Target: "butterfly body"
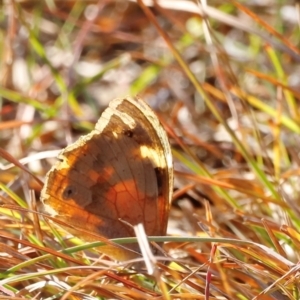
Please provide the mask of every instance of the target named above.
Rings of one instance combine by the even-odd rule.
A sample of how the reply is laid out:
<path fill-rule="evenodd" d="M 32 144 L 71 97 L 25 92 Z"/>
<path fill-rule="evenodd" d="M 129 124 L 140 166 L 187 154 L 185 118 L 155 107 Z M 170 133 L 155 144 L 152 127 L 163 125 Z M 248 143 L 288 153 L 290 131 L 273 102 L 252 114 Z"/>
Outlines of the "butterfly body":
<path fill-rule="evenodd" d="M 168 214 L 171 197 L 173 182 L 172 156 L 167 136 L 154 112 L 141 99 L 128 97 L 111 101 L 109 106 L 103 113 L 92 132 L 82 137 L 76 142 L 66 147 L 59 155 L 59 162 L 47 173 L 46 182 L 41 194 L 41 198 L 44 204 L 44 210 L 51 215 L 65 222 L 75 228 L 83 230 L 84 234 L 78 234 L 78 236 L 90 241 L 95 239 L 87 233 L 113 238 L 134 236 L 132 226 L 142 223 L 148 236 L 162 235 L 166 233 Z M 114 254 L 121 251 L 121 256 L 128 257 L 120 250 L 115 250 L 113 246 L 108 246 L 102 251 L 115 258 L 120 259 L 120 254 Z M 131 249 L 138 251 L 137 245 L 129 245 Z"/>

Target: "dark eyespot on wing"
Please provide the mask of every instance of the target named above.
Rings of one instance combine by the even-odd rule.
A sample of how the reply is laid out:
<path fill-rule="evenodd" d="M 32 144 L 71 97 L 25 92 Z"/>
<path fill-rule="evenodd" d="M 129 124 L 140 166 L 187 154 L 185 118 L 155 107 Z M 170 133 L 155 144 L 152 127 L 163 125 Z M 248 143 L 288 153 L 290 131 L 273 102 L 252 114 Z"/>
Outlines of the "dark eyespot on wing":
<path fill-rule="evenodd" d="M 70 185 L 68 186 L 67 186 L 63 192 L 63 194 L 62 195 L 64 200 L 68 200 L 76 195 L 77 191 L 76 187 L 71 185 Z"/>
<path fill-rule="evenodd" d="M 129 130 L 125 130 L 123 131 L 124 135 L 125 135 L 130 138 L 134 137 L 133 136 L 133 131 L 128 129 Z"/>

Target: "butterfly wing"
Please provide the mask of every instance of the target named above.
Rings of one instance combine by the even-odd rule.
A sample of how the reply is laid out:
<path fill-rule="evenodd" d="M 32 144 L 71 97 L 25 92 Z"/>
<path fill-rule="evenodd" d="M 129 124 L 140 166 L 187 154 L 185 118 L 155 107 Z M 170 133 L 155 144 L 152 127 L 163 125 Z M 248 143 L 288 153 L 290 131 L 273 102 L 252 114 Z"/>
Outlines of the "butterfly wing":
<path fill-rule="evenodd" d="M 140 98 L 128 98 L 122 99 L 114 99 L 103 113 L 93 131 L 67 147 L 60 154 L 58 163 L 49 171 L 41 196 L 47 212 L 77 228 L 109 238 L 113 238 L 135 236 L 131 226 L 142 222 L 148 235 L 164 235 L 166 231 L 169 207 L 173 184 L 172 156 L 167 136 L 156 115 Z M 137 250 L 136 246 L 131 245 L 132 249 Z M 86 236 L 78 236 L 86 239 Z"/>

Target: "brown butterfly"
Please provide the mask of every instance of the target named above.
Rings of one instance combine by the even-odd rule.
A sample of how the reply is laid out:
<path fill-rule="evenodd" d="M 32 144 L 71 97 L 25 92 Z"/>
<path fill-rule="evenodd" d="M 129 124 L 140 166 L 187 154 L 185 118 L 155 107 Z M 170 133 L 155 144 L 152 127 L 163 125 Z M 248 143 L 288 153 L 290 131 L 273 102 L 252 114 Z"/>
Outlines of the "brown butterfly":
<path fill-rule="evenodd" d="M 127 97 L 123 99 L 116 99 L 110 102 L 109 107 L 104 111 L 92 132 L 79 138 L 75 143 L 66 147 L 58 156 L 59 161 L 51 168 L 46 177 L 46 181 L 41 193 L 41 199 L 44 204 L 44 211 L 54 217 L 70 225 L 74 229 L 66 229 L 86 241 L 95 241 L 95 235 L 99 235 L 109 239 L 135 236 L 132 226 L 139 223 L 143 223 L 147 236 L 166 235 L 168 215 L 173 188 L 173 168 L 171 150 L 167 136 L 156 115 L 142 99 Z M 123 260 L 133 256 L 123 248 L 112 245 L 106 245 L 99 250 L 118 260 Z M 138 251 L 137 244 L 125 245 L 133 250 Z"/>

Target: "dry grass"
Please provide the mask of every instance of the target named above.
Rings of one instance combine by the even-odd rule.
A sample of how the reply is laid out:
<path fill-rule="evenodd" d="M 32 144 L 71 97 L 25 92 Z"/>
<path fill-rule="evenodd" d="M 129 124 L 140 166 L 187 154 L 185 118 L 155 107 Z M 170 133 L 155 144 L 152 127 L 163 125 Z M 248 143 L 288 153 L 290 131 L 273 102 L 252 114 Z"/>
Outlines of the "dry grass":
<path fill-rule="evenodd" d="M 146 6 L 146 1 L 27 1 L 9 0 L 0 9 L 1 20 L 0 149 L 2 170 L 0 174 L 1 199 L 0 216 L 0 299 L 268 299 L 300 299 L 298 267 L 300 238 L 300 191 L 299 187 L 300 163 L 300 129 L 299 28 L 299 7 L 293 2 L 268 1 L 267 6 L 255 6 L 253 1 L 209 1 L 210 8 L 181 0 L 158 1 L 153 7 Z M 109 101 L 127 94 L 140 94 L 157 112 L 169 135 L 173 151 L 175 172 L 175 189 L 167 237 L 152 238 L 155 242 L 165 241 L 164 254 L 149 261 L 155 269 L 153 275 L 140 268 L 133 269 L 126 263 L 116 263 L 98 253 L 100 243 L 88 244 L 64 234 L 38 212 L 41 182 L 52 164 L 57 151 L 90 130 Z"/>

